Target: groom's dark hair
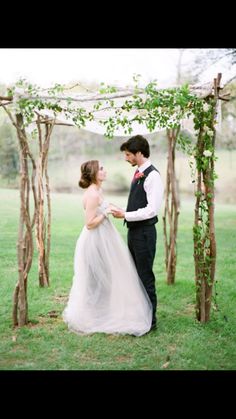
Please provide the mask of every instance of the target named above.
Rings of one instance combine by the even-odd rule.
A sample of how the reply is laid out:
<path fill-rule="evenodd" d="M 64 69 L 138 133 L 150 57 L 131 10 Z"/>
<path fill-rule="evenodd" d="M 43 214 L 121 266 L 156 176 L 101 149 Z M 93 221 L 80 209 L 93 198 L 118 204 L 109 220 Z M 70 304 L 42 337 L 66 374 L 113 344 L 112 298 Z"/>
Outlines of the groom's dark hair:
<path fill-rule="evenodd" d="M 132 137 L 127 141 L 125 142 L 120 146 L 120 150 L 123 151 L 127 151 L 132 153 L 135 154 L 138 152 L 140 152 L 142 153 L 144 157 L 148 158 L 150 155 L 150 149 L 148 141 L 142 136 L 141 135 L 137 135 Z"/>

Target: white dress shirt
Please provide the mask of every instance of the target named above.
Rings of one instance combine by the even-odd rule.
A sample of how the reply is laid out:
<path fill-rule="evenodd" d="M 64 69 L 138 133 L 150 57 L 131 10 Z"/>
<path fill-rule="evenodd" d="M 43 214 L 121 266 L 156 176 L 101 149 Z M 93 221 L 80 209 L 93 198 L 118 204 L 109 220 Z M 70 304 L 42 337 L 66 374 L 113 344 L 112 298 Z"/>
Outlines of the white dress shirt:
<path fill-rule="evenodd" d="M 125 219 L 130 222 L 135 221 L 141 221 L 147 219 L 153 218 L 153 217 L 157 216 L 159 210 L 161 206 L 164 192 L 164 187 L 159 173 L 155 169 L 148 174 L 148 175 L 144 182 L 144 189 L 146 193 L 147 199 L 147 203 L 146 207 L 138 209 L 139 210 L 133 211 L 125 212 Z M 139 172 L 143 172 L 145 170 L 151 165 L 151 161 L 149 160 L 142 165 L 138 168 Z"/>

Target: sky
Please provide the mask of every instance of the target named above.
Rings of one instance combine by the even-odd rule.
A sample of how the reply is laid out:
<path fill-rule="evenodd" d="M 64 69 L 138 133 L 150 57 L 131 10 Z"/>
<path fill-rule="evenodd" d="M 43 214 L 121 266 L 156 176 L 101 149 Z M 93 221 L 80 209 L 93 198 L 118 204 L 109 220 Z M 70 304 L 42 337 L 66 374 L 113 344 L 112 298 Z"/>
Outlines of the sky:
<path fill-rule="evenodd" d="M 164 87 L 171 83 L 175 83 L 176 71 L 176 65 L 179 54 L 179 49 L 137 48 L 128 49 L 110 48 L 76 48 L 78 49 L 69 48 L 47 49 L 33 48 L 23 49 L 0 48 L 0 61 L 1 65 L 0 78 L 0 83 L 10 84 L 23 77 L 32 82 L 44 87 L 48 87 L 56 83 L 69 83 L 73 81 L 97 82 L 112 83 L 118 86 L 133 85 L 133 74 L 141 74 L 141 78 L 144 84 L 155 79 Z"/>
<path fill-rule="evenodd" d="M 8 85 L 15 82 L 20 78 L 25 78 L 29 81 L 43 87 L 50 87 L 56 83 L 63 84 L 67 84 L 71 82 L 98 83 L 112 84 L 116 86 L 124 87 L 133 85 L 133 77 L 136 73 L 141 75 L 140 86 L 145 85 L 151 81 L 156 80 L 159 87 L 169 87 L 176 84 L 177 68 L 177 64 L 179 59 L 180 49 L 150 48 L 50 48 L 0 48 L 0 83 Z M 201 77 L 201 81 L 207 81 L 211 80 L 216 76 L 217 72 L 223 72 L 223 78 L 227 76 L 222 61 L 206 71 Z M 185 49 L 182 59 L 183 68 L 193 60 L 194 55 L 198 54 L 199 49 Z M 236 70 L 232 67 L 231 71 L 235 74 Z"/>
<path fill-rule="evenodd" d="M 157 81 L 157 86 L 165 88 L 176 84 L 177 72 L 177 66 L 180 55 L 180 49 L 136 48 L 129 49 L 109 48 L 59 48 L 55 49 L 47 48 L 17 48 L 0 48 L 0 63 L 1 67 L 0 76 L 0 84 L 9 85 L 16 82 L 20 78 L 25 78 L 29 81 L 43 87 L 50 87 L 56 83 L 63 84 L 67 84 L 79 82 L 84 85 L 92 83 L 100 84 L 101 83 L 110 84 L 121 87 L 132 86 L 133 82 L 133 77 L 136 73 L 141 75 L 140 86 L 145 85 L 149 82 L 155 80 Z M 190 68 L 193 62 L 194 55 L 198 54 L 200 50 L 185 49 L 182 58 L 183 70 L 185 65 L 191 63 Z M 219 68 L 213 68 L 208 71 L 202 80 L 205 81 L 213 80 L 218 71 L 221 72 L 222 63 L 219 63 Z M 98 126 L 91 127 L 91 131 L 98 132 Z M 140 125 L 137 129 L 140 131 Z"/>

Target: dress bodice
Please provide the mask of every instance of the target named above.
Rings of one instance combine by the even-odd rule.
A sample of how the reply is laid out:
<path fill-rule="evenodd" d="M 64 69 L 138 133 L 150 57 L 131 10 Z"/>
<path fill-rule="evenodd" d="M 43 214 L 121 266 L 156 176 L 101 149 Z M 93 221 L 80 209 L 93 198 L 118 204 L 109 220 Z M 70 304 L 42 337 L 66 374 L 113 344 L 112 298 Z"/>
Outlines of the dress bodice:
<path fill-rule="evenodd" d="M 99 205 L 97 209 L 98 214 L 99 213 L 103 213 L 105 210 L 109 205 L 109 203 L 105 200 L 103 200 Z"/>

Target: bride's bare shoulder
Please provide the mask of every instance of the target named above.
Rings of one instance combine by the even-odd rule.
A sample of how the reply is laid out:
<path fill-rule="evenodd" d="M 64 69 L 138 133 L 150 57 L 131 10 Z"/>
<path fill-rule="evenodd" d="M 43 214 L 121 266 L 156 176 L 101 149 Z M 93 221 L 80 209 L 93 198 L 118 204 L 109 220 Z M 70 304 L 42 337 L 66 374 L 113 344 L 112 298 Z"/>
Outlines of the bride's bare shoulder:
<path fill-rule="evenodd" d="M 85 192 L 82 199 L 84 208 L 86 208 L 86 204 L 89 202 L 99 203 L 99 192 L 92 188 L 88 188 Z"/>

